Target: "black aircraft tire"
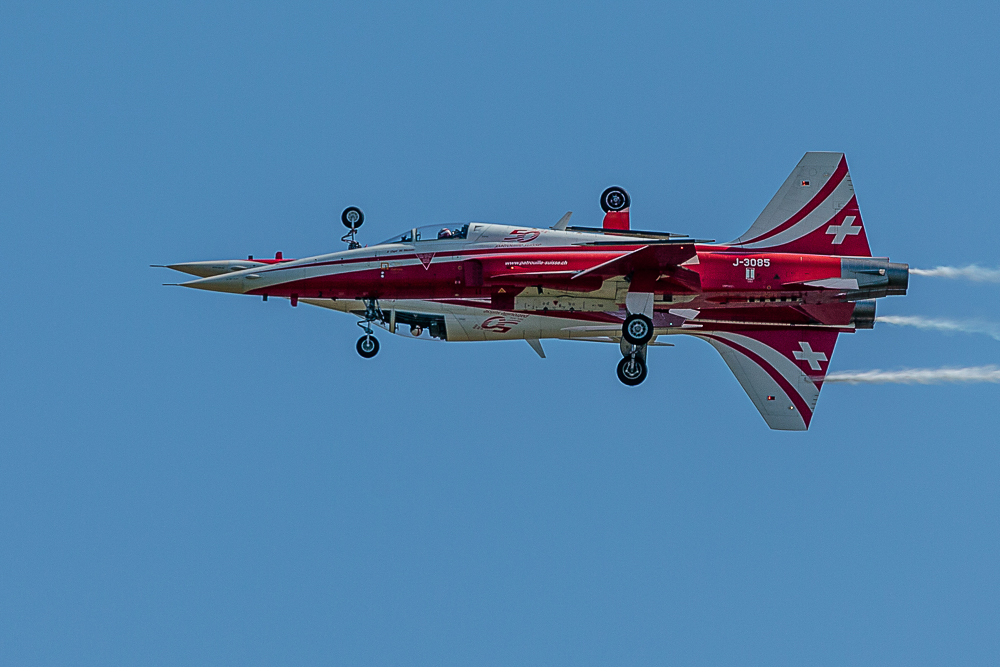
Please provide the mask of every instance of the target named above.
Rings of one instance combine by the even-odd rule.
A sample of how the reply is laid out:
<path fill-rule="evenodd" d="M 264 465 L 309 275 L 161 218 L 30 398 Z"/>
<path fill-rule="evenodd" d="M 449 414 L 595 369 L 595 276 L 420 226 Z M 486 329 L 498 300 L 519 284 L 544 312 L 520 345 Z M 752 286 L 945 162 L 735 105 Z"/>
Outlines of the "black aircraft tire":
<path fill-rule="evenodd" d="M 628 386 L 635 386 L 641 384 L 646 378 L 648 371 L 646 363 L 639 358 L 625 357 L 619 363 L 617 367 L 617 374 L 620 381 Z"/>
<path fill-rule="evenodd" d="M 356 347 L 358 354 L 364 358 L 372 358 L 379 352 L 379 343 L 375 337 L 366 335 L 361 337 L 358 341 Z"/>
<path fill-rule="evenodd" d="M 653 325 L 651 320 L 643 314 L 634 314 L 628 316 L 623 323 L 622 334 L 626 340 L 634 345 L 643 345 L 649 342 L 653 335 Z"/>
<path fill-rule="evenodd" d="M 358 207 L 351 207 L 345 208 L 341 215 L 342 222 L 346 227 L 352 230 L 356 230 L 363 224 L 364 218 L 363 212 Z"/>
<path fill-rule="evenodd" d="M 613 186 L 606 189 L 601 196 L 601 206 L 605 213 L 613 211 L 621 211 L 630 207 L 630 198 L 627 192 L 622 188 L 618 186 Z"/>

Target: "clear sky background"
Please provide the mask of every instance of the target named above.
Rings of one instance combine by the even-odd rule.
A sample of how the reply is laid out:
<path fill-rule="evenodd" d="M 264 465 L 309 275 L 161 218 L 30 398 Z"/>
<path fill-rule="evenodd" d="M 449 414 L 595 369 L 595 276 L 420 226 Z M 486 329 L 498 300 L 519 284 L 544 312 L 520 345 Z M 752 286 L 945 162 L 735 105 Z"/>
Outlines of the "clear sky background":
<path fill-rule="evenodd" d="M 354 318 L 318 309 L 162 286 L 177 276 L 148 264 L 283 253 L 294 258 L 341 249 L 339 211 L 352 204 L 366 211 L 361 241 L 371 243 L 414 225 L 469 218 L 547 227 L 571 209 L 576 224 L 600 224 L 599 193 L 612 183 L 630 190 L 633 226 L 728 241 L 745 231 L 806 150 L 846 151 L 873 252 L 914 266 L 1000 264 L 997 3 L 568 3 L 450 4 L 110 3 L 0 3 L 0 663 L 11 665 L 482 664 L 996 664 L 1000 659 L 1000 464 L 997 386 L 826 386 L 809 433 L 770 432 L 716 351 L 694 338 L 651 351 L 649 379 L 637 389 L 618 383 L 616 346 L 547 341 L 544 361 L 522 342 L 433 344 L 382 335 L 382 352 L 371 362 L 357 356 Z M 996 339 L 883 325 L 840 339 L 831 371 L 981 365 L 1000 360 Z M 880 313 L 1000 321 L 1000 286 L 911 277 L 910 297 L 881 300 Z"/>

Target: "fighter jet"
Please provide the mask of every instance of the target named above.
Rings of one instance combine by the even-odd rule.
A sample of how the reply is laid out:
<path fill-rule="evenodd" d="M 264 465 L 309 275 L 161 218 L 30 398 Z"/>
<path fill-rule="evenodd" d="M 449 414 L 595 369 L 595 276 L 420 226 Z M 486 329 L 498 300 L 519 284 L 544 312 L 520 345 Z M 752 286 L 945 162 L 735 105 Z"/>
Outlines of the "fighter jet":
<path fill-rule="evenodd" d="M 636 387 L 647 377 L 647 349 L 674 335 L 694 336 L 711 344 L 719 352 L 772 430 L 807 430 L 839 335 L 874 327 L 877 298 L 907 293 L 908 265 L 872 256 L 844 154 L 809 151 L 747 231 L 725 245 L 672 233 L 633 230 L 630 225 L 630 197 L 624 189 L 612 186 L 602 193 L 603 227 L 571 226 L 569 212 L 550 228 L 477 222 L 423 226 L 404 230 L 382 242 L 362 247 L 355 237 L 365 218 L 357 206 L 343 210 L 346 250 L 294 260 L 285 258 L 208 261 L 172 264 L 168 267 L 200 278 L 180 284 L 192 288 L 269 298 L 278 297 L 358 316 L 363 333 L 355 346 L 362 357 L 373 358 L 380 350 L 374 327 L 405 337 L 449 341 L 525 340 L 543 358 L 542 338 L 618 343 L 622 354 L 616 372 L 622 383 Z"/>

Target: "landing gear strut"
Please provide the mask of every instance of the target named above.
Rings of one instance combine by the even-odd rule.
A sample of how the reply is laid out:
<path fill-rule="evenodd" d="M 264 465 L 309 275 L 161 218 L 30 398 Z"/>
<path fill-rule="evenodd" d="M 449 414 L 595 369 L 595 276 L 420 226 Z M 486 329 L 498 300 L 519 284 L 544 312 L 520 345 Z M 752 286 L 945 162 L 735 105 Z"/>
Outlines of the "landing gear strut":
<path fill-rule="evenodd" d="M 646 378 L 648 370 L 646 362 L 646 344 L 634 345 L 624 338 L 621 342 L 621 349 L 623 356 L 617 367 L 617 374 L 620 381 L 628 386 L 635 386 L 643 382 Z"/>
<path fill-rule="evenodd" d="M 629 386 L 635 386 L 643 382 L 647 376 L 646 355 L 647 346 L 654 334 L 653 319 L 655 294 L 630 290 L 626 297 L 626 310 L 628 314 L 622 325 L 622 337 L 620 343 L 623 358 L 617 368 L 617 374 L 621 382 Z M 628 206 L 626 194 L 623 208 Z"/>
<path fill-rule="evenodd" d="M 373 334 L 372 323 L 376 321 L 385 322 L 385 317 L 378 305 L 377 299 L 372 298 L 364 300 L 366 308 L 364 319 L 356 324 L 366 332 L 357 342 L 356 348 L 360 356 L 364 358 L 372 358 L 379 352 L 379 343 Z"/>

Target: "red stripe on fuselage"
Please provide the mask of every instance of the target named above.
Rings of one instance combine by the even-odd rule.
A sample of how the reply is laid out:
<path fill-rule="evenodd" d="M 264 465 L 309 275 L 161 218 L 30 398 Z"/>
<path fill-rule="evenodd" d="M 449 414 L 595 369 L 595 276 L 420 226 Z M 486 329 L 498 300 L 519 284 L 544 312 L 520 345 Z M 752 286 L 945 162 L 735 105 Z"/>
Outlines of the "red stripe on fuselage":
<path fill-rule="evenodd" d="M 609 248 L 550 246 L 518 248 L 459 249 L 437 254 L 425 266 L 413 252 L 331 260 L 254 269 L 252 273 L 267 274 L 279 283 L 247 291 L 252 294 L 319 298 L 361 298 L 432 299 L 486 296 L 496 287 L 540 284 L 548 288 L 576 292 L 589 292 L 600 288 L 603 280 L 571 279 L 572 273 L 621 256 L 644 245 L 629 245 Z M 700 293 L 704 298 L 717 299 L 717 294 L 730 294 L 738 300 L 746 296 L 775 296 L 785 293 L 818 292 L 819 300 L 826 301 L 824 291 L 805 287 L 802 282 L 840 276 L 840 258 L 826 255 L 764 252 L 737 247 L 701 245 L 694 247 L 699 254 L 699 264 L 683 267 L 700 275 L 700 288 L 691 292 L 665 280 L 653 286 L 655 293 Z M 481 284 L 467 284 L 464 273 L 470 273 L 463 261 L 480 261 L 484 279 Z M 276 272 L 291 269 L 320 273 L 307 278 L 285 279 Z M 547 269 L 564 273 L 540 276 Z"/>

